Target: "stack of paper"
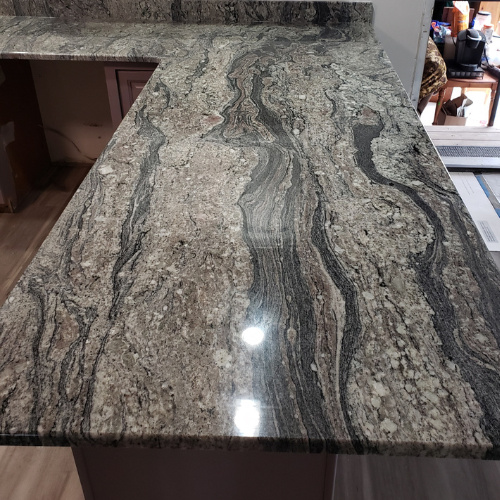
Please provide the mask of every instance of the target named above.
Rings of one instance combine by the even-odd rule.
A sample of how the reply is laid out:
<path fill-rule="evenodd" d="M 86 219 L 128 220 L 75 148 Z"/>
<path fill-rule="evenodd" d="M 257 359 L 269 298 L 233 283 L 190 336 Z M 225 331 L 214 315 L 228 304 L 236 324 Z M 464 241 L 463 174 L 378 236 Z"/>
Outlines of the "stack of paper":
<path fill-rule="evenodd" d="M 472 172 L 452 172 L 450 175 L 454 183 L 457 190 L 465 204 L 485 243 L 490 251 L 500 251 L 500 219 L 476 177 Z"/>

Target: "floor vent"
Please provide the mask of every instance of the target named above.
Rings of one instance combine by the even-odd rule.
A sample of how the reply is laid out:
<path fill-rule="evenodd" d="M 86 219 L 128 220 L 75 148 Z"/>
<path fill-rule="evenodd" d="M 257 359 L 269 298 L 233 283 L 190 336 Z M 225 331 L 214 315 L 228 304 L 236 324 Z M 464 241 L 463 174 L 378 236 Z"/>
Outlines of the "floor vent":
<path fill-rule="evenodd" d="M 437 146 L 437 149 L 440 155 L 444 157 L 464 157 L 487 158 L 500 158 L 500 147 L 490 147 L 468 146 Z"/>

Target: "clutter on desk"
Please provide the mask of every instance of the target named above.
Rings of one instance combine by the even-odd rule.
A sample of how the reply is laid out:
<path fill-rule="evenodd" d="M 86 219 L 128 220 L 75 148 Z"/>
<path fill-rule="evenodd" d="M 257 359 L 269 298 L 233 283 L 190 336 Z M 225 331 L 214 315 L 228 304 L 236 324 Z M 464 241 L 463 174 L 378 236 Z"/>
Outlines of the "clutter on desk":
<path fill-rule="evenodd" d="M 448 78 L 461 78 L 482 79 L 484 75 L 483 69 L 493 66 L 500 66 L 500 50 L 499 35 L 495 34 L 491 12 L 481 10 L 474 16 L 474 9 L 471 9 L 468 1 L 453 1 L 453 8 L 444 8 L 441 20 L 433 20 L 431 24 L 431 35 L 446 63 L 448 70 L 447 74 Z"/>
<path fill-rule="evenodd" d="M 438 116 L 437 123 L 439 125 L 445 125 L 449 126 L 462 125 L 466 125 L 467 118 L 470 114 L 473 101 L 464 94 L 459 95 L 461 96 L 443 103 L 442 107 Z"/>
<path fill-rule="evenodd" d="M 455 40 L 451 35 L 451 30 L 448 31 L 450 32 L 446 34 L 444 48 L 442 55 L 443 55 L 443 59 L 447 60 L 451 60 L 454 59 L 455 55 Z"/>
<path fill-rule="evenodd" d="M 453 23 L 453 11 L 454 7 L 444 7 L 443 12 L 441 19 L 442 22 L 449 23 L 451 26 Z M 474 17 L 475 9 L 471 8 L 469 8 L 469 18 L 468 23 L 469 23 L 468 27 L 470 26 L 473 21 Z"/>
<path fill-rule="evenodd" d="M 469 27 L 470 7 L 468 1 L 453 1 L 453 13 L 452 32 L 452 36 L 456 36 L 461 31 L 465 30 Z"/>
<path fill-rule="evenodd" d="M 451 35 L 450 23 L 445 23 L 438 21 L 433 20 L 431 24 L 432 32 L 432 37 L 435 44 L 439 47 L 439 44 L 444 43 L 446 35 Z"/>
<path fill-rule="evenodd" d="M 491 25 L 492 20 L 492 16 L 490 12 L 484 11 L 479 11 L 475 17 L 474 16 L 472 27 L 477 30 L 481 31 L 485 25 Z"/>
<path fill-rule="evenodd" d="M 451 30 L 450 25 L 451 24 L 433 20 L 431 24 L 431 30 L 432 38 L 441 55 L 444 57 L 445 49 L 445 44 L 451 42 L 454 52 L 454 46 L 453 41 L 451 37 Z"/>
<path fill-rule="evenodd" d="M 459 32 L 456 39 L 456 47 L 454 60 L 449 59 L 445 60 L 447 67 L 447 74 L 448 78 L 460 78 L 483 79 L 484 71 L 481 67 L 482 58 L 486 41 L 485 34 L 474 29 L 467 29 Z"/>
<path fill-rule="evenodd" d="M 486 39 L 486 43 L 489 44 L 491 43 L 493 38 L 494 30 L 493 24 L 485 24 L 481 30 L 485 35 Z"/>

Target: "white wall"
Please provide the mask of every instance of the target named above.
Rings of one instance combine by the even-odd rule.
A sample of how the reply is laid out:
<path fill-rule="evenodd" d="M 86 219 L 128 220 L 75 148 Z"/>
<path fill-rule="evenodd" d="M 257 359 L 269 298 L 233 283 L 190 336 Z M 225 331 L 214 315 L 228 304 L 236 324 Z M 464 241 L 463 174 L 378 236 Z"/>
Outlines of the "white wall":
<path fill-rule="evenodd" d="M 32 60 L 31 64 L 32 72 L 51 160 L 55 162 L 70 162 L 93 163 L 110 140 L 114 131 L 112 124 L 103 63 L 99 62 L 64 61 L 50 61 Z"/>
<path fill-rule="evenodd" d="M 425 13 L 430 11 L 431 0 L 372 0 L 374 7 L 374 26 L 377 38 L 381 42 L 404 86 L 409 95 L 416 93 L 413 88 L 415 81 L 419 88 L 423 63 L 423 58 L 419 68 L 417 62 L 417 56 L 420 55 L 423 47 L 423 56 L 425 57 L 426 38 L 428 33 L 427 21 L 423 23 Z M 423 30 L 427 32 L 422 34 Z"/>

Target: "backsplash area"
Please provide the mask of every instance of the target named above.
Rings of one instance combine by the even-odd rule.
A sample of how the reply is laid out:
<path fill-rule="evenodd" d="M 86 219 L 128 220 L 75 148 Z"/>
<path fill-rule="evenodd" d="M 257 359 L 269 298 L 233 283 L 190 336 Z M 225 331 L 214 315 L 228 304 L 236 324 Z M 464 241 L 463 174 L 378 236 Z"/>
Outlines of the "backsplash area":
<path fill-rule="evenodd" d="M 0 0 L 0 15 L 8 16 L 15 15 L 15 11 L 14 4 L 13 0 Z"/>
<path fill-rule="evenodd" d="M 162 21 L 180 23 L 200 23 L 247 24 L 264 23 L 285 25 L 290 24 L 298 25 L 305 24 L 332 25 L 347 22 L 371 22 L 373 14 L 372 4 L 367 2 L 336 2 L 268 1 L 242 0 L 234 1 L 212 0 L 38 0 L 0 0 L 0 15 L 59 17 L 71 19 L 105 19 L 137 21 Z"/>

